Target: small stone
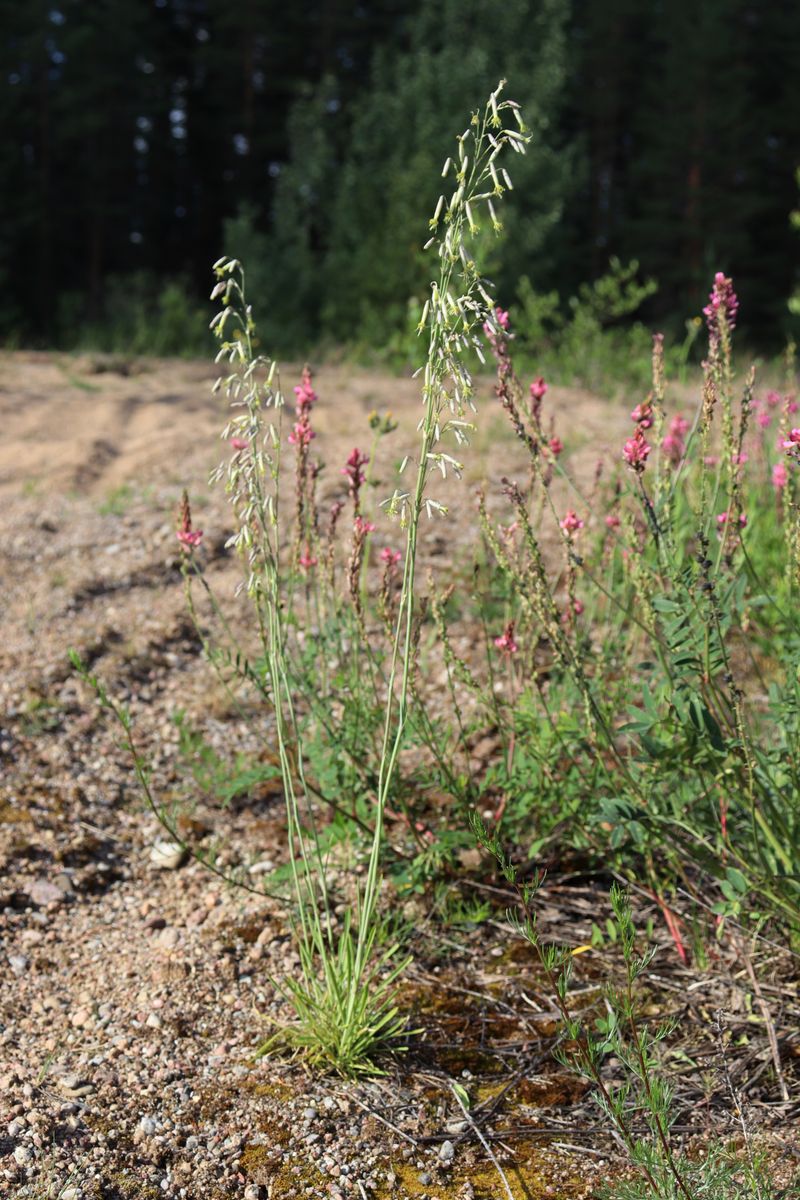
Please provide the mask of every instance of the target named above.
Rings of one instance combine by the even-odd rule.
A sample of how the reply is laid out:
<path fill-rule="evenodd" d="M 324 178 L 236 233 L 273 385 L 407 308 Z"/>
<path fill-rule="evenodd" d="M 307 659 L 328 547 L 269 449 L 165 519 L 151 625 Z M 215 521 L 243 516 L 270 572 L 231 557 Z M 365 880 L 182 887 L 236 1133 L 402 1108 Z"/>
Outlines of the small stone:
<path fill-rule="evenodd" d="M 455 1156 L 455 1148 L 453 1143 L 449 1140 L 445 1140 L 442 1144 L 439 1151 L 439 1161 L 443 1164 L 451 1164 Z"/>
<path fill-rule="evenodd" d="M 32 1162 L 35 1156 L 33 1149 L 27 1146 L 17 1146 L 13 1152 L 13 1156 L 18 1165 L 24 1166 Z"/>
<path fill-rule="evenodd" d="M 251 865 L 249 868 L 249 874 L 256 876 L 268 873 L 274 870 L 275 863 L 269 859 L 265 859 Z"/>
<path fill-rule="evenodd" d="M 31 883 L 26 890 L 28 895 L 34 904 L 41 907 L 46 907 L 51 904 L 58 904 L 64 901 L 65 895 L 64 890 L 46 879 L 39 879 Z"/>
<path fill-rule="evenodd" d="M 161 1029 L 163 1023 L 161 1018 L 156 1012 L 151 1012 L 148 1016 L 145 1023 L 147 1027 L 154 1029 Z"/>
<path fill-rule="evenodd" d="M 68 1075 L 61 1078 L 58 1082 L 58 1086 L 62 1093 L 69 1097 L 75 1097 L 79 1098 L 90 1094 L 95 1090 L 94 1084 L 90 1081 L 77 1075 Z"/>
<path fill-rule="evenodd" d="M 422 1172 L 419 1176 L 419 1183 L 424 1187 L 430 1185 L 431 1181 L 431 1177 L 427 1172 Z"/>
<path fill-rule="evenodd" d="M 29 965 L 29 961 L 27 957 L 23 955 L 8 955 L 8 961 L 11 969 L 15 975 L 20 976 L 25 972 Z"/>
<path fill-rule="evenodd" d="M 250 1184 L 245 1188 L 244 1195 L 244 1200 L 261 1200 L 262 1194 L 262 1189 L 257 1184 Z"/>
<path fill-rule="evenodd" d="M 137 1132 L 140 1132 L 143 1136 L 148 1137 L 153 1136 L 156 1132 L 158 1127 L 158 1123 L 153 1117 L 147 1116 L 143 1116 L 140 1120 L 137 1126 Z"/>
<path fill-rule="evenodd" d="M 82 1194 L 79 1188 L 72 1186 L 59 1193 L 60 1200 L 82 1200 Z"/>
<path fill-rule="evenodd" d="M 167 926 L 159 932 L 158 941 L 160 945 L 166 948 L 171 949 L 178 945 L 179 937 L 179 931 L 173 926 Z"/>
<path fill-rule="evenodd" d="M 72 1015 L 70 1019 L 71 1025 L 75 1028 L 84 1028 L 94 1023 L 94 1014 L 90 1007 L 80 1007 Z"/>
<path fill-rule="evenodd" d="M 151 863 L 156 869 L 167 870 L 173 870 L 178 868 L 185 862 L 187 855 L 185 848 L 178 843 L 171 841 L 157 841 L 151 849 L 149 858 Z"/>
<path fill-rule="evenodd" d="M 315 1107 L 310 1107 L 303 1111 L 303 1119 L 308 1121 L 312 1121 L 316 1119 L 317 1115 L 317 1111 Z"/>
<path fill-rule="evenodd" d="M 15 1138 L 27 1127 L 27 1122 L 24 1117 L 19 1117 L 11 1121 L 7 1127 L 7 1133 L 10 1138 Z"/>

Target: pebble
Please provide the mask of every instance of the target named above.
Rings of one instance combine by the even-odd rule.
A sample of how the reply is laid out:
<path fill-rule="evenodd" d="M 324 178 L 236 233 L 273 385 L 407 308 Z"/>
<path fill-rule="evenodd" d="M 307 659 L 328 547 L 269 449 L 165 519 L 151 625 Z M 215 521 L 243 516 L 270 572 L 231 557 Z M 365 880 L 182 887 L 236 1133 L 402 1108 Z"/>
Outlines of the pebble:
<path fill-rule="evenodd" d="M 78 1187 L 71 1186 L 59 1193 L 60 1200 L 82 1200 L 82 1193 Z"/>
<path fill-rule="evenodd" d="M 25 972 L 29 964 L 28 958 L 23 955 L 8 955 L 8 961 L 11 969 L 15 975 L 20 976 Z"/>
<path fill-rule="evenodd" d="M 430 1185 L 431 1181 L 431 1176 L 426 1172 L 422 1172 L 419 1176 L 419 1183 L 424 1187 Z"/>
<path fill-rule="evenodd" d="M 65 898 L 65 891 L 61 888 L 47 880 L 41 879 L 33 881 L 27 888 L 27 893 L 34 904 L 43 907 L 53 904 L 60 904 Z"/>
<path fill-rule="evenodd" d="M 183 846 L 175 842 L 162 840 L 155 843 L 151 849 L 149 857 L 150 862 L 156 869 L 165 870 L 173 870 L 179 868 L 186 860 L 186 851 Z"/>
<path fill-rule="evenodd" d="M 35 1155 L 33 1149 L 27 1146 L 17 1146 L 13 1152 L 13 1156 L 18 1165 L 23 1166 L 33 1161 Z"/>
<path fill-rule="evenodd" d="M 455 1156 L 455 1148 L 453 1143 L 449 1140 L 445 1140 L 442 1144 L 439 1151 L 439 1159 L 442 1164 L 451 1164 Z"/>
<path fill-rule="evenodd" d="M 90 1081 L 77 1075 L 68 1075 L 61 1078 L 58 1082 L 58 1086 L 62 1093 L 70 1097 L 82 1097 L 90 1094 L 95 1090 L 94 1084 Z"/>
<path fill-rule="evenodd" d="M 268 873 L 274 870 L 275 863 L 269 859 L 265 859 L 251 865 L 249 868 L 249 873 L 255 876 Z"/>

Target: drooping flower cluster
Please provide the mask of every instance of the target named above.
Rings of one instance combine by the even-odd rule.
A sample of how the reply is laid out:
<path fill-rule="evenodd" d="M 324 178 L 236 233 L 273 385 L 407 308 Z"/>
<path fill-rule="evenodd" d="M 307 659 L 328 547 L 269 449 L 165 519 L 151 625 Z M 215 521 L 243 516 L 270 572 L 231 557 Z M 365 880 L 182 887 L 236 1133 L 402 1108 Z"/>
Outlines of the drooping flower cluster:
<path fill-rule="evenodd" d="M 787 438 L 783 439 L 781 443 L 782 448 L 787 451 L 788 456 L 797 459 L 800 455 L 800 428 L 792 428 Z"/>
<path fill-rule="evenodd" d="M 179 525 L 176 532 L 176 536 L 182 547 L 190 553 L 196 548 L 200 546 L 203 536 L 203 530 L 193 530 L 190 505 L 188 494 L 184 489 L 182 496 Z"/>

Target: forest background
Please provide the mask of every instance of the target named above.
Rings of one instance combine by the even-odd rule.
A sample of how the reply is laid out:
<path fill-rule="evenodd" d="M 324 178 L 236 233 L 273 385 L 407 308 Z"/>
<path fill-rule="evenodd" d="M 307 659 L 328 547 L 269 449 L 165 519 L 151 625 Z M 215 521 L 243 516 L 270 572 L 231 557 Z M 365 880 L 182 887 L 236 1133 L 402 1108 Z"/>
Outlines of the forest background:
<path fill-rule="evenodd" d="M 785 0 L 399 0 L 308 0 L 296 6 L 272 0 L 29 0 L 0 0 L 3 36 L 0 45 L 0 196 L 0 337 L 8 345 L 204 354 L 209 266 L 222 252 L 243 258 L 263 340 L 272 352 L 291 354 L 334 346 L 402 357 L 429 280 L 421 250 L 451 134 L 501 76 L 523 107 L 535 137 L 504 212 L 508 237 L 485 243 L 485 267 L 504 306 L 519 304 L 540 334 L 561 325 L 580 286 L 607 275 L 611 258 L 639 263 L 637 279 L 658 284 L 635 292 L 635 303 L 606 303 L 603 321 L 629 323 L 632 314 L 682 337 L 685 319 L 698 314 L 716 269 L 733 276 L 741 302 L 741 335 L 758 350 L 778 350 L 799 323 L 786 304 L 797 287 L 799 237 L 791 225 L 800 159 L 800 5 Z"/>

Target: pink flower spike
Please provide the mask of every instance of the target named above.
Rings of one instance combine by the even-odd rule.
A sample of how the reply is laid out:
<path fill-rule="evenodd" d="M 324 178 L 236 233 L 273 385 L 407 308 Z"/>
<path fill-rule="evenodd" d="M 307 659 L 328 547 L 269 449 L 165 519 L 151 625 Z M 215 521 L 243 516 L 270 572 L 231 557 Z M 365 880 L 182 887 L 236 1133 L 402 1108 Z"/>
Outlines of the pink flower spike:
<path fill-rule="evenodd" d="M 639 425 L 633 437 L 627 440 L 623 447 L 622 455 L 626 462 L 637 474 L 641 474 L 645 469 L 646 461 L 651 451 L 651 447 L 644 437 L 641 426 Z"/>
<path fill-rule="evenodd" d="M 573 603 L 573 610 L 576 615 L 581 615 L 584 611 L 584 605 L 580 599 L 576 598 Z"/>
<path fill-rule="evenodd" d="M 563 444 L 558 436 L 555 436 L 550 439 L 548 444 L 551 452 L 556 458 L 561 454 L 564 448 Z"/>
<path fill-rule="evenodd" d="M 781 404 L 782 399 L 781 394 L 774 390 L 769 390 L 766 394 L 765 400 L 769 407 L 776 407 Z"/>
<path fill-rule="evenodd" d="M 771 416 L 765 409 L 758 412 L 756 419 L 758 424 L 761 429 L 765 429 L 769 427 L 771 423 Z"/>
<path fill-rule="evenodd" d="M 199 547 L 203 537 L 203 530 L 190 530 L 181 529 L 176 532 L 176 536 L 180 543 L 190 549 Z"/>
<path fill-rule="evenodd" d="M 354 528 L 357 533 L 366 535 L 367 534 L 376 531 L 376 526 L 368 520 L 366 520 L 359 515 L 354 518 Z"/>
<path fill-rule="evenodd" d="M 797 453 L 800 448 L 800 428 L 793 428 L 790 433 L 787 439 L 782 441 L 782 448 L 792 453 Z"/>
<path fill-rule="evenodd" d="M 791 415 L 797 414 L 799 406 L 797 400 L 791 398 L 787 398 L 786 407 L 786 412 Z"/>
<path fill-rule="evenodd" d="M 618 528 L 620 525 L 620 519 L 617 515 L 613 514 L 606 515 L 605 522 L 606 526 L 611 529 L 614 528 Z"/>
<path fill-rule="evenodd" d="M 502 635 L 494 639 L 494 645 L 505 654 L 510 656 L 517 652 L 519 648 L 514 637 L 514 621 L 510 621 L 507 625 Z"/>
<path fill-rule="evenodd" d="M 400 551 L 394 551 L 389 547 L 384 547 L 380 554 L 380 559 L 386 564 L 391 567 L 396 566 L 401 561 L 402 555 Z"/>
<path fill-rule="evenodd" d="M 575 533 L 584 527 L 584 521 L 580 519 L 574 511 L 570 509 L 560 523 L 560 527 L 569 535 Z"/>
<path fill-rule="evenodd" d="M 317 558 L 312 555 L 308 546 L 305 551 L 298 559 L 298 563 L 303 570 L 307 570 L 316 565 L 318 561 Z"/>
<path fill-rule="evenodd" d="M 785 465 L 782 461 L 774 465 L 772 471 L 772 484 L 776 491 L 779 491 L 786 487 L 788 480 L 788 473 Z"/>
<path fill-rule="evenodd" d="M 639 425 L 642 430 L 646 430 L 652 426 L 653 420 L 652 408 L 649 400 L 646 400 L 635 407 L 630 414 L 631 420 Z"/>
<path fill-rule="evenodd" d="M 308 446 L 312 440 L 317 436 L 308 423 L 307 418 L 295 423 L 293 430 L 288 436 L 288 440 L 290 444 L 302 446 Z"/>
<path fill-rule="evenodd" d="M 714 280 L 714 285 L 709 297 L 709 303 L 703 310 L 711 336 L 719 338 L 718 323 L 719 312 L 724 312 L 727 324 L 731 330 L 735 327 L 739 304 L 738 299 L 733 289 L 732 280 L 720 272 L 716 272 Z"/>
<path fill-rule="evenodd" d="M 731 456 L 731 461 L 734 466 L 746 464 L 750 456 L 745 452 L 739 453 L 734 451 Z"/>
<path fill-rule="evenodd" d="M 241 437 L 233 437 L 228 441 L 233 450 L 237 451 L 243 451 L 249 447 L 249 440 Z"/>
<path fill-rule="evenodd" d="M 533 400 L 541 401 L 547 392 L 548 387 L 543 377 L 539 377 L 531 383 L 529 388 L 530 394 Z"/>

